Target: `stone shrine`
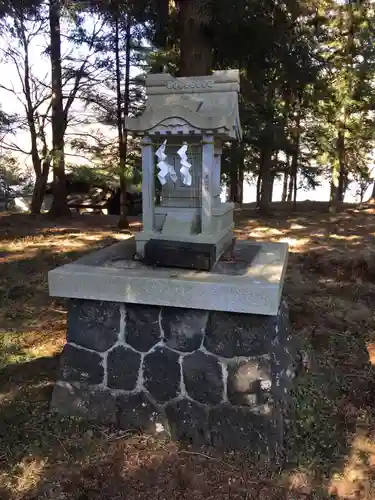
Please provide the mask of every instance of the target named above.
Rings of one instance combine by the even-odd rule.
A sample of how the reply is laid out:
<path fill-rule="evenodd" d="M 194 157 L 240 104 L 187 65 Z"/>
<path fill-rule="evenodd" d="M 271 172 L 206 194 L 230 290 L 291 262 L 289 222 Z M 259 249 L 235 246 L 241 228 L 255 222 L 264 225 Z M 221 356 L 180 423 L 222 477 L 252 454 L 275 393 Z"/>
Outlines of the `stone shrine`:
<path fill-rule="evenodd" d="M 222 143 L 242 137 L 238 116 L 239 75 L 237 71 L 220 71 L 206 77 L 174 78 L 166 74 L 148 76 L 147 84 L 149 98 L 144 114 L 127 122 L 129 129 L 142 136 L 143 190 L 143 232 L 49 272 L 49 295 L 68 298 L 67 342 L 61 357 L 61 368 L 53 393 L 52 408 L 63 414 L 74 415 L 124 428 L 157 433 L 162 430 L 175 439 L 227 449 L 242 449 L 277 461 L 283 449 L 285 415 L 288 408 L 298 352 L 289 326 L 288 309 L 281 297 L 288 253 L 287 243 L 233 242 L 233 204 L 220 202 L 220 159 Z M 226 258 L 227 249 L 231 249 L 231 259 Z"/>
<path fill-rule="evenodd" d="M 148 98 L 144 113 L 140 117 L 127 119 L 126 129 L 142 137 L 143 203 L 143 231 L 136 235 L 137 254 L 145 256 L 145 243 L 150 240 L 173 241 L 186 244 L 177 246 L 183 254 L 190 248 L 197 250 L 191 244 L 198 243 L 212 253 L 212 262 L 210 268 L 233 242 L 233 203 L 221 203 L 220 197 L 221 189 L 220 181 L 222 145 L 224 141 L 240 140 L 242 136 L 238 112 L 239 70 L 215 71 L 211 77 L 175 78 L 168 74 L 149 75 L 146 80 L 146 86 Z M 160 187 L 160 203 L 156 205 L 155 184 Z M 151 257 L 159 245 L 152 245 L 150 253 Z M 165 246 L 161 245 L 161 256 L 165 255 Z M 156 176 L 155 155 L 158 159 Z M 165 257 L 164 263 L 171 265 Z"/>

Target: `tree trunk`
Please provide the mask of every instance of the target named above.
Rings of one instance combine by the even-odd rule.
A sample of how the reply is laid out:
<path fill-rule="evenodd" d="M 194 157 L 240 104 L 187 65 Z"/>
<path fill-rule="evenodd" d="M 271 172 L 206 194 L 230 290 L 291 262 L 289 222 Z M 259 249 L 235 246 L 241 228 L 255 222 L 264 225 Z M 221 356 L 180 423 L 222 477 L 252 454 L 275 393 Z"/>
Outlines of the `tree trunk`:
<path fill-rule="evenodd" d="M 119 41 L 120 37 L 119 22 L 118 16 L 116 16 L 115 25 L 115 47 L 116 69 L 117 110 L 117 123 L 118 129 L 120 180 L 120 212 L 119 227 L 125 229 L 129 228 L 129 223 L 127 217 L 127 194 L 126 171 L 125 173 L 127 158 L 127 132 L 124 128 L 124 118 L 128 115 L 129 107 L 130 58 L 130 16 L 128 13 L 126 24 L 126 52 L 125 75 L 124 110 L 124 116 L 122 110 L 121 78 L 120 57 L 120 48 Z"/>
<path fill-rule="evenodd" d="M 339 124 L 338 129 L 336 143 L 337 160 L 334 163 L 332 169 L 331 187 L 330 200 L 330 212 L 335 213 L 343 201 L 343 199 L 345 188 L 346 166 L 345 163 L 345 135 L 344 128 L 343 124 Z"/>
<path fill-rule="evenodd" d="M 256 192 L 256 208 L 258 209 L 260 205 L 261 193 L 262 178 L 261 177 L 261 171 L 259 170 L 257 181 Z"/>
<path fill-rule="evenodd" d="M 370 198 L 369 201 L 371 200 L 375 200 L 375 182 L 374 180 L 373 186 L 372 193 Z"/>
<path fill-rule="evenodd" d="M 297 208 L 297 177 L 298 173 L 297 168 L 294 173 L 293 188 L 293 210 L 295 211 Z"/>
<path fill-rule="evenodd" d="M 293 210 L 296 210 L 297 188 L 298 164 L 299 160 L 300 148 L 300 111 L 299 111 L 296 119 L 295 128 L 293 134 L 293 150 L 291 158 L 291 177 L 293 181 Z M 292 194 L 290 191 L 290 198 Z M 289 194 L 288 196 L 288 202 L 289 200 Z"/>
<path fill-rule="evenodd" d="M 45 194 L 46 187 L 50 168 L 49 160 L 44 160 L 42 170 L 36 178 L 32 195 L 31 208 L 31 214 L 40 214 Z"/>
<path fill-rule="evenodd" d="M 40 213 L 44 197 L 50 166 L 49 162 L 45 158 L 42 162 L 38 149 L 38 137 L 45 141 L 45 135 L 44 130 L 37 130 L 36 122 L 36 115 L 32 98 L 31 80 L 30 73 L 30 60 L 29 53 L 30 41 L 26 34 L 23 17 L 21 14 L 20 21 L 20 37 L 24 51 L 23 91 L 26 101 L 26 113 L 28 125 L 31 147 L 31 156 L 35 177 L 31 206 L 31 213 L 36 215 Z M 47 149 L 44 145 L 43 150 L 44 159 L 47 154 Z"/>
<path fill-rule="evenodd" d="M 67 203 L 67 191 L 65 171 L 64 140 L 66 125 L 65 121 L 66 119 L 63 107 L 62 80 L 61 59 L 60 7 L 60 0 L 50 0 L 49 7 L 50 39 L 51 81 L 52 79 L 52 94 L 51 107 L 52 113 L 51 117 L 52 125 L 52 150 L 51 152 L 54 178 L 53 185 L 53 200 L 50 213 L 55 216 L 62 216 L 70 213 Z"/>
<path fill-rule="evenodd" d="M 289 180 L 288 191 L 287 198 L 287 202 L 291 202 L 293 197 L 294 181 L 294 179 L 292 175 L 290 175 Z"/>
<path fill-rule="evenodd" d="M 232 161 L 232 167 L 230 173 L 229 198 L 232 203 L 237 203 L 238 193 L 238 168 L 236 163 Z"/>
<path fill-rule="evenodd" d="M 345 152 L 345 141 L 344 130 L 340 129 L 338 133 L 337 144 L 337 149 L 339 165 L 339 169 L 338 188 L 336 192 L 337 198 L 337 203 L 342 203 L 344 199 L 346 179 L 346 175 Z"/>
<path fill-rule="evenodd" d="M 283 181 L 283 186 L 281 202 L 286 202 L 287 198 L 288 188 L 288 172 L 286 171 L 284 172 Z"/>
<path fill-rule="evenodd" d="M 271 172 L 269 181 L 270 183 L 268 195 L 269 197 L 269 204 L 271 204 L 272 203 L 273 193 L 274 182 L 275 178 L 275 174 Z"/>
<path fill-rule="evenodd" d="M 284 172 L 283 181 L 282 199 L 281 200 L 282 202 L 286 202 L 287 201 L 288 191 L 288 182 L 290 170 L 290 156 L 288 153 L 286 160 L 286 168 Z"/>
<path fill-rule="evenodd" d="M 338 206 L 338 202 L 339 196 L 338 192 L 339 188 L 339 176 L 340 166 L 338 161 L 334 161 L 333 165 L 332 166 L 331 179 L 330 202 L 329 211 L 332 213 L 336 213 Z"/>
<path fill-rule="evenodd" d="M 178 0 L 179 13 L 180 33 L 180 76 L 202 76 L 210 74 L 213 64 L 213 40 L 209 33 L 212 16 L 212 6 L 210 0 Z"/>
<path fill-rule="evenodd" d="M 261 152 L 261 163 L 260 167 L 261 183 L 260 195 L 259 208 L 259 212 L 264 215 L 267 215 L 269 212 L 269 205 L 270 199 L 272 195 L 271 190 L 271 170 L 272 150 L 268 148 Z"/>
<path fill-rule="evenodd" d="M 243 193 L 244 171 L 244 147 L 243 143 L 233 142 L 231 146 L 230 153 L 230 162 L 231 166 L 230 179 L 230 201 L 237 203 L 242 204 L 243 200 Z"/>
<path fill-rule="evenodd" d="M 244 171 L 243 164 L 240 166 L 243 168 L 239 168 L 238 179 L 238 202 L 242 208 L 243 202 L 243 196 L 244 176 Z"/>

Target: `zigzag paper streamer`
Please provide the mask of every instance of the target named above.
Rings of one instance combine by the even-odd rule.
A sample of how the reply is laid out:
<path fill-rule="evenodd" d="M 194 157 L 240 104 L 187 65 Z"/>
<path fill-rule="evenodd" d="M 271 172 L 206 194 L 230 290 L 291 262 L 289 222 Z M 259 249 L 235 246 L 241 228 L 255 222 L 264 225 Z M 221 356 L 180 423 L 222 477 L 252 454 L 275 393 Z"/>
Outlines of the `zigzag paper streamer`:
<path fill-rule="evenodd" d="M 167 181 L 166 178 L 169 173 L 173 182 L 176 182 L 177 176 L 173 166 L 169 164 L 165 161 L 167 159 L 167 155 L 165 154 L 165 150 L 167 142 L 166 139 L 156 152 L 155 154 L 158 158 L 159 162 L 156 164 L 159 169 L 158 177 L 162 185 L 165 185 Z"/>
<path fill-rule="evenodd" d="M 187 152 L 188 145 L 186 143 L 178 150 L 177 154 L 180 156 L 181 166 L 180 170 L 182 177 L 182 183 L 188 186 L 191 186 L 192 182 L 192 177 L 189 170 L 192 165 L 189 163 L 186 152 Z"/>
<path fill-rule="evenodd" d="M 176 183 L 177 179 L 178 179 L 177 175 L 173 166 L 169 164 L 169 173 L 171 178 L 174 183 Z"/>

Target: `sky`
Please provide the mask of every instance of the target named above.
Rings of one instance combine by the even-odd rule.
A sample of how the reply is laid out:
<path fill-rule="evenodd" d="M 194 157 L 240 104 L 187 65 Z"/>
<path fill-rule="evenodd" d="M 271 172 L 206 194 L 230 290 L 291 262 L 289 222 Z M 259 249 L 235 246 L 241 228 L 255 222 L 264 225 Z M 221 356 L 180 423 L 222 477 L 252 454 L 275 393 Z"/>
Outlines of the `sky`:
<path fill-rule="evenodd" d="M 0 85 L 14 89 L 20 98 L 0 87 L 0 100 L 3 111 L 11 113 L 22 113 L 22 89 L 17 68 L 13 63 L 4 61 L 4 52 L 13 41 L 0 37 L 0 53 L 1 75 Z M 30 56 L 32 71 L 40 79 L 48 81 L 50 73 L 50 63 L 48 57 L 44 53 L 47 43 L 44 35 L 37 35 L 33 40 Z M 313 191 L 298 190 L 297 197 L 298 201 L 308 200 L 313 201 L 329 201 L 330 187 L 328 180 L 321 179 L 322 186 Z M 24 150 L 30 150 L 28 131 L 18 130 L 14 137 L 7 137 L 8 141 L 17 144 Z M 244 186 L 244 203 L 254 202 L 256 198 L 256 185 L 245 181 Z M 345 201 L 350 202 L 359 201 L 355 196 L 357 187 L 353 182 L 345 195 Z M 273 199 L 275 201 L 281 201 L 282 181 L 275 181 Z M 79 117 L 83 113 L 87 113 L 83 108 L 82 104 L 77 101 L 72 105 L 72 113 Z M 88 132 L 92 126 L 69 126 L 68 133 L 71 134 L 77 132 L 82 133 L 83 129 Z M 15 154 L 19 159 L 21 165 L 31 165 L 31 158 L 21 153 Z M 104 126 L 93 122 L 93 127 L 103 129 L 103 133 L 115 139 L 114 132 Z M 71 47 L 63 42 L 62 49 L 63 54 L 71 51 Z M 70 159 L 73 163 L 85 163 L 84 159 L 76 157 Z M 365 199 L 371 195 L 372 187 L 371 185 L 366 193 Z M 137 68 L 131 68 L 132 77 L 137 74 Z M 93 27 L 93 23 L 90 19 L 87 25 L 89 29 Z M 0 148 L 0 154 L 5 151 Z M 69 162 L 69 151 L 67 158 Z"/>

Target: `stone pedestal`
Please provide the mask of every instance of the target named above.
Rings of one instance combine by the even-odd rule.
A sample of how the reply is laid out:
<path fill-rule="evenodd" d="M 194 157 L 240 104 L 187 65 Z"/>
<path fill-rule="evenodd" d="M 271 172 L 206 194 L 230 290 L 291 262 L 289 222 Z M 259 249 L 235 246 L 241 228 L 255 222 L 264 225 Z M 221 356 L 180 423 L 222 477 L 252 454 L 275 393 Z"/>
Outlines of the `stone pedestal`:
<path fill-rule="evenodd" d="M 174 439 L 187 441 L 195 445 L 207 444 L 226 449 L 242 449 L 269 457 L 277 457 L 283 445 L 284 415 L 288 405 L 297 356 L 289 326 L 287 306 L 279 301 L 286 264 L 287 246 L 279 244 L 256 244 L 241 241 L 233 248 L 234 262 L 219 261 L 211 272 L 201 272 L 158 268 L 152 269 L 133 259 L 135 248 L 134 239 L 107 248 L 49 272 L 50 295 L 67 297 L 69 301 L 67 342 L 62 354 L 60 373 L 53 394 L 52 407 L 62 414 L 77 415 L 103 423 L 114 424 L 124 429 L 136 429 L 154 432 L 166 431 Z"/>
<path fill-rule="evenodd" d="M 246 449 L 273 457 L 279 453 L 283 442 L 283 416 L 289 400 L 289 391 L 294 373 L 296 356 L 289 327 L 287 308 L 283 302 L 277 316 L 263 316 L 198 310 L 73 299 L 69 301 L 67 343 L 62 354 L 60 374 L 53 393 L 52 407 L 63 414 L 78 415 L 103 423 L 113 423 L 124 429 L 136 429 L 154 432 L 164 429 L 175 439 L 187 441 L 195 445 L 209 444 L 226 449 Z"/>

